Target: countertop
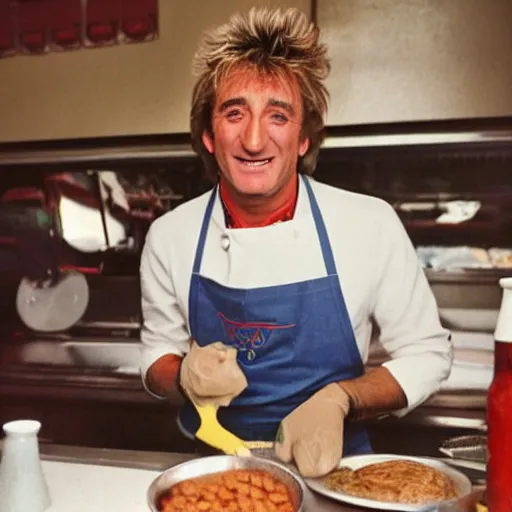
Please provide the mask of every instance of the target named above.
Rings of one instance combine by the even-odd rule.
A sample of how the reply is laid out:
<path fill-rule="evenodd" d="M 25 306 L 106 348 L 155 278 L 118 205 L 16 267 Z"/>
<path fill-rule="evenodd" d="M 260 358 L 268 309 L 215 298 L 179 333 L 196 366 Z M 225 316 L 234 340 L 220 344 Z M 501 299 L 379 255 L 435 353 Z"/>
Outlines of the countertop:
<path fill-rule="evenodd" d="M 86 450 L 79 448 L 45 446 L 41 452 L 43 468 L 49 487 L 52 503 L 47 512 L 97 512 L 105 510 L 124 512 L 147 512 L 146 493 L 149 486 L 161 471 L 193 458 L 193 455 L 155 452 L 135 452 L 111 450 Z M 308 490 L 306 500 L 308 512 L 353 512 L 363 510 L 316 496 Z"/>
<path fill-rule="evenodd" d="M 40 448 L 44 471 L 48 482 L 53 503 L 47 512 L 99 512 L 104 510 L 124 512 L 147 512 L 146 492 L 153 479 L 162 471 L 177 464 L 193 459 L 196 455 L 157 452 L 98 449 L 52 445 L 45 445 Z M 323 498 L 307 491 L 307 512 L 363 512 L 363 509 L 351 506 Z M 472 508 L 453 508 L 453 510 L 463 512 Z M 475 497 L 480 495 L 477 488 Z"/>

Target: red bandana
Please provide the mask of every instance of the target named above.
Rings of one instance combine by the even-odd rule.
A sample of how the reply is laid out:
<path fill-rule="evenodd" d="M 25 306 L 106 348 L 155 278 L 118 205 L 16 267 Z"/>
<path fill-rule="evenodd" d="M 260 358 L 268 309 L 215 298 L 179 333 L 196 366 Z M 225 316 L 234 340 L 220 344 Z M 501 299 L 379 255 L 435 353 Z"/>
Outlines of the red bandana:
<path fill-rule="evenodd" d="M 267 218 L 256 224 L 248 222 L 246 213 L 231 199 L 225 187 L 222 186 L 222 180 L 219 186 L 220 194 L 225 216 L 226 226 L 231 229 L 254 227 L 263 227 L 293 219 L 298 195 L 298 180 L 296 176 L 294 180 L 295 186 L 291 187 L 291 194 L 285 203 L 278 209 L 272 212 Z"/>

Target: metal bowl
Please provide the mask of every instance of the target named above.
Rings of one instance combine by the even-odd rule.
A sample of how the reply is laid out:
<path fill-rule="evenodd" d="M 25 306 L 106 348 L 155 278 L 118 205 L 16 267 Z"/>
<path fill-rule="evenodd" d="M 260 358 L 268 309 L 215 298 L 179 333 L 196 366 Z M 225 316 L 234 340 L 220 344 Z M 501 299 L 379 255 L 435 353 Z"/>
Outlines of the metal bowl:
<path fill-rule="evenodd" d="M 160 512 L 158 507 L 161 496 L 177 483 L 190 479 L 235 469 L 249 469 L 266 471 L 281 482 L 288 488 L 296 512 L 305 512 L 305 486 L 301 478 L 279 463 L 253 456 L 243 457 L 224 455 L 218 455 L 192 460 L 170 468 L 157 477 L 151 484 L 148 490 L 147 497 L 148 504 L 152 512 Z"/>

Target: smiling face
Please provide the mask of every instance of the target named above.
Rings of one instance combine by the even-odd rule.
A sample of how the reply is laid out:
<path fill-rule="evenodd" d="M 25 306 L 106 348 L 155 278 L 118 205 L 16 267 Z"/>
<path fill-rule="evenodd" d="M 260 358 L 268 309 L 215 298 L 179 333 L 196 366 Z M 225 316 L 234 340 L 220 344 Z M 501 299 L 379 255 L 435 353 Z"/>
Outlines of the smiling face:
<path fill-rule="evenodd" d="M 300 90 L 296 80 L 291 77 L 287 79 L 262 75 L 255 70 L 243 68 L 232 73 L 222 81 L 217 90 L 212 122 L 213 137 L 205 131 L 202 138 L 206 149 L 215 156 L 222 174 L 232 189 L 240 195 L 247 196 L 272 197 L 285 187 L 297 171 L 298 158 L 306 153 L 309 146 L 309 139 L 301 140 L 301 132 L 303 112 Z"/>

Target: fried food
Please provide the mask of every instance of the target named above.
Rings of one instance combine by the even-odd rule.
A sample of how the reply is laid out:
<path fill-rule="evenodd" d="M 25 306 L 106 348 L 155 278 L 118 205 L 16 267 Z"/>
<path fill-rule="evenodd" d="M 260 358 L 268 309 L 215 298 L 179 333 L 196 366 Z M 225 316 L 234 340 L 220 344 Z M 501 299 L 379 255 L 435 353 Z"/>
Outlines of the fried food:
<path fill-rule="evenodd" d="M 341 468 L 332 472 L 324 478 L 324 483 L 330 490 L 343 492 L 357 497 L 387 502 L 410 504 L 426 504 L 455 498 L 457 494 L 455 486 L 449 477 L 442 472 L 430 466 L 416 462 L 403 459 L 371 464 L 355 471 L 345 467 Z"/>
<path fill-rule="evenodd" d="M 266 471 L 256 470 L 231 470 L 223 472 L 187 480 L 174 485 L 161 499 L 159 510 L 165 512 L 296 512 L 289 491 L 285 485 Z"/>

